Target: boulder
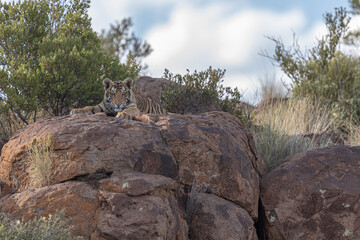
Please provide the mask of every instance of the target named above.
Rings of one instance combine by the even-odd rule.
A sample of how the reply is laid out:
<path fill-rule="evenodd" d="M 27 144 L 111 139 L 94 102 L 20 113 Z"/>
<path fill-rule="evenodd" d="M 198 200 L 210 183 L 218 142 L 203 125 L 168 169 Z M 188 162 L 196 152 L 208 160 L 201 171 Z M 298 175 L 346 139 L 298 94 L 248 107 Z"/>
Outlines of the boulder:
<path fill-rule="evenodd" d="M 265 235 L 269 239 L 360 239 L 360 147 L 340 146 L 334 146 L 332 147 L 305 152 L 294 155 L 287 158 L 284 163 L 264 177 L 261 181 L 261 200 L 263 207 L 263 224 L 266 228 Z"/>
<path fill-rule="evenodd" d="M 70 219 L 70 224 L 73 225 L 73 234 L 79 236 L 90 236 L 96 226 L 97 210 L 99 207 L 99 202 L 97 190 L 96 190 L 88 184 L 84 182 L 67 182 L 37 189 L 28 190 L 0 198 L 0 212 L 11 213 L 11 216 L 16 219 L 20 219 L 29 220 L 35 217 L 41 216 L 46 217 L 50 214 L 54 215 L 57 211 L 64 210 L 65 216 Z"/>
<path fill-rule="evenodd" d="M 238 118 L 230 114 L 222 112 L 210 112 L 197 115 L 171 115 L 167 117 L 156 119 L 156 124 L 161 131 L 162 136 L 166 145 L 170 150 L 177 161 L 178 171 L 178 177 L 182 183 L 191 186 L 194 180 L 201 185 L 208 185 L 212 192 L 218 196 L 238 204 L 249 212 L 253 219 L 257 219 L 258 203 L 258 193 L 259 175 L 256 170 L 261 164 L 260 160 L 257 156 L 255 145 L 252 136 L 245 130 Z"/>
<path fill-rule="evenodd" d="M 170 81 L 164 78 L 154 78 L 146 76 L 143 76 L 136 79 L 134 87 L 135 89 L 136 94 L 138 94 L 144 97 L 149 98 L 154 101 L 159 102 L 160 102 L 163 90 L 164 90 L 164 86 L 168 84 L 169 82 Z"/>
<path fill-rule="evenodd" d="M 187 239 L 188 228 L 174 194 L 177 182 L 169 178 L 161 176 L 136 172 L 115 172 L 110 177 L 85 182 L 79 181 L 71 181 L 41 188 L 34 190 L 28 190 L 15 194 L 6 196 L 0 199 L 0 211 L 12 213 L 15 218 L 21 218 L 30 219 L 36 216 L 46 216 L 64 208 L 66 217 L 70 219 L 70 223 L 73 227 L 73 234 L 89 239 Z"/>
<path fill-rule="evenodd" d="M 28 174 L 28 164 L 29 158 L 26 147 L 36 139 L 40 141 L 44 138 L 50 137 L 54 145 L 54 154 L 52 163 L 50 184 L 60 183 L 77 177 L 100 172 L 109 173 L 116 171 L 133 170 L 166 176 L 172 178 L 177 178 L 177 168 L 176 161 L 164 143 L 159 129 L 155 126 L 135 121 L 126 121 L 100 114 L 87 116 L 79 115 L 47 118 L 30 125 L 13 137 L 3 148 L 0 165 L 0 179 L 5 185 L 4 191 L 14 190 L 21 191 L 31 184 Z M 17 189 L 14 189 L 15 184 Z"/>
<path fill-rule="evenodd" d="M 45 137 L 50 137 L 54 145 L 54 150 L 50 178 L 50 185 L 78 179 L 95 174 L 110 174 L 117 171 L 133 171 L 164 176 L 176 180 L 184 186 L 191 186 L 194 179 L 200 184 L 207 184 L 214 194 L 237 204 L 247 211 L 256 222 L 257 216 L 259 192 L 259 176 L 258 171 L 264 163 L 257 157 L 255 145 L 251 135 L 244 128 L 239 120 L 231 114 L 222 112 L 210 112 L 198 115 L 149 115 L 152 122 L 146 123 L 130 120 L 122 120 L 99 114 L 86 116 L 82 115 L 76 115 L 48 118 L 30 125 L 12 138 L 3 148 L 0 165 L 0 180 L 3 184 L 2 195 L 17 191 L 26 190 L 31 184 L 28 168 L 29 157 L 26 150 L 28 144 Z"/>
<path fill-rule="evenodd" d="M 233 203 L 211 194 L 200 193 L 195 195 L 195 199 L 193 201 L 192 212 L 189 221 L 189 233 L 190 239 L 202 240 L 233 239 L 245 239 L 250 240 L 257 239 L 256 231 L 253 220 L 247 212 L 239 206 Z"/>

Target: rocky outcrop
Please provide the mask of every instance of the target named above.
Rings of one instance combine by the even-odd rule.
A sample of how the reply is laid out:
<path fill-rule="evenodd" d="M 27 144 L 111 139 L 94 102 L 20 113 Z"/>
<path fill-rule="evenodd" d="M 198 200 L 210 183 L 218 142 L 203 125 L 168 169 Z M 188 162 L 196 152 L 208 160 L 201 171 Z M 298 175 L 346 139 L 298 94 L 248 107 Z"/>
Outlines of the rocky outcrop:
<path fill-rule="evenodd" d="M 154 101 L 159 102 L 160 102 L 161 98 L 164 88 L 164 86 L 168 84 L 169 82 L 170 81 L 164 78 L 154 78 L 146 76 L 142 76 L 137 79 L 136 78 L 135 85 L 134 84 L 136 94 L 138 94 L 144 97 L 149 98 Z"/>
<path fill-rule="evenodd" d="M 266 165 L 257 153 L 253 139 L 236 117 L 224 112 L 209 112 L 197 115 L 149 115 L 150 122 L 117 119 L 100 114 L 88 116 L 77 115 L 47 118 L 30 125 L 16 135 L 3 147 L 0 163 L 0 212 L 10 212 L 14 218 L 30 219 L 36 216 L 46 216 L 62 209 L 73 225 L 73 233 L 88 239 L 256 239 L 343 239 L 360 239 L 360 233 L 360 147 L 338 146 L 301 153 L 291 156 L 281 165 L 260 180 L 260 174 L 266 172 Z M 54 151 L 50 173 L 50 186 L 33 189 L 29 170 L 27 146 L 46 138 L 51 138 Z"/>
<path fill-rule="evenodd" d="M 177 163 L 171 152 L 165 145 L 158 127 L 135 121 L 124 121 L 103 115 L 91 115 L 87 117 L 80 115 L 44 119 L 30 125 L 17 135 L 12 138 L 3 148 L 0 166 L 0 180 L 12 189 L 17 185 L 17 191 L 21 191 L 31 184 L 27 172 L 29 157 L 26 151 L 27 145 L 35 139 L 40 140 L 49 136 L 54 144 L 54 154 L 51 172 L 50 184 L 55 184 L 93 173 L 108 173 L 116 171 L 128 171 L 132 170 L 161 175 L 175 179 L 177 175 Z"/>
<path fill-rule="evenodd" d="M 58 210 L 63 210 L 73 226 L 73 234 L 90 239 L 187 239 L 187 225 L 175 196 L 176 182 L 170 178 L 161 176 L 136 172 L 115 172 L 108 178 L 88 182 L 78 181 L 70 181 L 50 186 L 6 196 L 1 199 L 0 211 L 11 212 L 14 217 L 29 219 L 39 215 L 55 214 Z"/>
<path fill-rule="evenodd" d="M 207 240 L 230 239 L 245 239 L 250 240 L 257 239 L 256 230 L 254 226 L 254 222 L 245 210 L 233 203 L 218 197 L 211 194 L 199 193 L 192 204 L 195 205 L 191 208 L 193 212 L 190 215 L 189 223 L 190 229 L 190 239 Z"/>
<path fill-rule="evenodd" d="M 65 208 L 66 216 L 72 217 L 76 215 L 76 234 L 93 239 L 120 239 L 129 237 L 134 239 L 183 239 L 187 234 L 188 227 L 185 218 L 187 193 L 194 182 L 201 186 L 206 186 L 221 203 L 214 203 L 235 211 L 228 222 L 229 226 L 233 224 L 247 229 L 245 235 L 250 236 L 255 228 L 248 229 L 258 218 L 259 176 L 258 169 L 262 169 L 265 165 L 257 156 L 253 139 L 236 117 L 224 112 L 210 112 L 198 115 L 150 115 L 151 123 L 116 119 L 100 114 L 88 116 L 76 115 L 44 119 L 30 125 L 12 138 L 3 148 L 0 165 L 0 179 L 2 186 L 0 209 L 7 212 L 14 211 L 20 216 L 22 211 L 30 216 L 34 216 L 39 213 L 45 215 L 57 209 Z M 29 189 L 31 182 L 29 177 L 27 145 L 35 139 L 40 140 L 48 137 L 53 141 L 54 152 L 51 169 L 50 186 L 34 190 Z M 214 222 L 219 226 L 225 225 L 226 213 L 225 215 Z M 90 210 L 84 214 L 81 206 L 75 212 L 76 205 L 82 205 Z M 89 219 L 89 225 L 82 225 L 78 219 Z M 4 196 L 15 192 L 20 193 Z"/>
<path fill-rule="evenodd" d="M 265 235 L 270 239 L 360 239 L 360 147 L 338 146 L 305 152 L 294 155 L 288 158 L 284 163 L 264 177 L 261 182 L 261 201 L 263 202 L 266 231 Z"/>

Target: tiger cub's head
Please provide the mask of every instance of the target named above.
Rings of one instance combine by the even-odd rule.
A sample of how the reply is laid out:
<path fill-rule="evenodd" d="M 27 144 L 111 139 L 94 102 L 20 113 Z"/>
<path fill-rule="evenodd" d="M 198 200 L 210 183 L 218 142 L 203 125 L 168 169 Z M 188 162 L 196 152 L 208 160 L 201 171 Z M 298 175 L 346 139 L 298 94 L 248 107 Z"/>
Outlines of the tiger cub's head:
<path fill-rule="evenodd" d="M 133 82 L 132 78 L 127 78 L 123 81 L 113 81 L 107 78 L 103 80 L 104 89 L 105 89 L 104 101 L 113 111 L 117 112 L 121 112 L 126 108 L 130 107 L 132 103 L 136 102 L 135 101 L 135 98 L 133 93 L 131 89 Z"/>

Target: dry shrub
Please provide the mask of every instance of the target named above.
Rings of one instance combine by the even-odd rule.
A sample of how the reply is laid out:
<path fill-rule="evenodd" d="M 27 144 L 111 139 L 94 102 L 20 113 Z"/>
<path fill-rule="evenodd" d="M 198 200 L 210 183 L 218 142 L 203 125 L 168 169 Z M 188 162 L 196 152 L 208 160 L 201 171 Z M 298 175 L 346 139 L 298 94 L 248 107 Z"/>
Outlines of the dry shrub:
<path fill-rule="evenodd" d="M 29 165 L 29 175 L 31 179 L 31 185 L 34 187 L 39 187 L 48 186 L 50 182 L 50 178 L 52 163 L 53 154 L 54 150 L 53 149 L 53 145 L 50 137 L 45 137 L 38 140 L 35 139 L 32 143 L 27 145 L 27 152 L 30 159 L 28 163 Z"/>
<path fill-rule="evenodd" d="M 271 103 L 255 115 L 255 119 L 259 125 L 269 125 L 273 130 L 282 132 L 288 135 L 296 135 L 310 133 L 317 133 L 329 131 L 337 124 L 335 121 L 331 110 L 320 104 L 314 104 L 309 98 L 304 98 L 300 99 L 295 99 L 281 100 Z"/>
<path fill-rule="evenodd" d="M 58 211 L 54 216 L 50 215 L 46 218 L 47 217 L 37 217 L 32 220 L 27 221 L 21 220 L 12 220 L 10 214 L 0 213 L 0 239 L 29 240 L 79 240 L 83 238 L 75 236 L 72 236 L 70 229 L 73 227 L 69 226 L 69 221 L 66 219 L 63 211 Z"/>
<path fill-rule="evenodd" d="M 331 110 L 319 104 L 313 104 L 310 99 L 305 98 L 301 99 L 290 99 L 270 102 L 267 106 L 262 107 L 261 110 L 256 112 L 254 117 L 256 126 L 252 130 L 258 151 L 267 160 L 270 171 L 282 163 L 285 158 L 296 153 L 316 148 L 328 146 L 333 144 L 328 137 L 328 135 L 324 135 L 324 139 L 319 139 L 304 137 L 306 133 L 323 133 L 332 130 L 337 123 L 335 123 Z"/>

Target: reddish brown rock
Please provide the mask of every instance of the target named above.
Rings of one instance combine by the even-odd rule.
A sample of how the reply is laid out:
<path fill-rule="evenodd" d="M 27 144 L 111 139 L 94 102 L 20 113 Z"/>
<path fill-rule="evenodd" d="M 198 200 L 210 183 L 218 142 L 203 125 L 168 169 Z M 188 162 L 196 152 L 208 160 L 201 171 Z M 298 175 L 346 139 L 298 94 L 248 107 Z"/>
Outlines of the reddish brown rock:
<path fill-rule="evenodd" d="M 256 171 L 261 162 L 257 156 L 254 142 L 250 134 L 243 130 L 243 127 L 239 119 L 230 114 L 222 112 L 211 112 L 203 114 L 187 116 L 179 115 L 175 115 L 165 118 L 160 118 L 156 123 L 160 130 L 167 146 L 171 151 L 178 162 L 178 172 L 181 182 L 191 186 L 195 176 L 197 184 L 208 184 L 215 195 L 229 200 L 238 204 L 250 213 L 254 220 L 257 218 L 258 202 L 259 191 L 258 193 L 259 176 Z"/>
<path fill-rule="evenodd" d="M 0 165 L 0 179 L 7 187 L 7 192 L 16 185 L 18 190 L 23 190 L 27 186 L 31 185 L 27 173 L 29 157 L 26 151 L 27 145 L 35 139 L 41 139 L 45 137 L 50 137 L 54 144 L 54 156 L 50 183 L 54 184 L 81 176 L 98 172 L 108 172 L 128 170 L 136 170 L 144 172 L 162 175 L 176 179 L 177 173 L 176 162 L 171 153 L 164 144 L 159 129 L 155 126 L 135 121 L 126 121 L 115 118 L 102 115 L 92 115 L 88 116 L 78 115 L 67 116 L 44 119 L 30 125 L 18 134 L 13 137 L 3 148 Z"/>
<path fill-rule="evenodd" d="M 190 238 L 194 240 L 207 240 L 230 239 L 245 239 L 250 240 L 257 239 L 256 231 L 253 220 L 245 210 L 233 203 L 211 194 L 199 193 L 193 203 L 194 204 L 193 209 L 189 223 L 190 228 L 189 230 Z"/>
<path fill-rule="evenodd" d="M 34 190 L 30 190 L 0 198 L 0 211 L 12 213 L 15 218 L 23 217 L 27 220 L 39 215 L 46 216 L 50 213 L 54 214 L 57 210 L 65 209 L 65 215 L 71 220 L 74 235 L 82 236 L 86 239 L 172 239 L 185 240 L 188 234 L 187 225 L 184 219 L 183 213 L 179 210 L 178 203 L 174 195 L 176 184 L 174 180 L 161 176 L 136 172 L 126 172 L 122 173 L 116 172 L 109 178 L 101 180 L 95 180 L 90 183 L 72 181 Z"/>
<path fill-rule="evenodd" d="M 150 115 L 152 123 L 145 123 L 137 121 L 121 120 L 101 115 L 93 115 L 89 116 L 77 115 L 49 118 L 30 125 L 12 139 L 4 146 L 0 164 L 0 180 L 5 184 L 4 193 L 9 193 L 13 190 L 21 191 L 30 185 L 27 168 L 28 156 L 26 149 L 27 144 L 32 142 L 34 138 L 50 137 L 54 143 L 55 152 L 51 172 L 50 185 L 97 173 L 110 173 L 116 171 L 136 171 L 165 176 L 176 180 L 190 187 L 195 177 L 197 183 L 209 185 L 215 195 L 231 201 L 239 205 L 247 211 L 253 219 L 257 219 L 259 188 L 259 175 L 257 171 L 263 164 L 258 158 L 252 137 L 244 128 L 239 120 L 231 114 L 222 112 L 211 112 L 198 115 Z"/>
<path fill-rule="evenodd" d="M 169 80 L 162 78 L 154 78 L 146 76 L 142 76 L 137 79 L 136 78 L 135 85 L 134 84 L 136 94 L 152 99 L 153 101 L 160 102 L 163 90 L 165 85 L 169 84 Z"/>
<path fill-rule="evenodd" d="M 95 235 L 106 237 L 106 239 L 186 239 L 188 230 L 183 213 L 180 212 L 177 201 L 173 194 L 176 188 L 176 184 L 174 180 L 162 176 L 152 175 L 147 175 L 136 172 L 124 174 L 113 174 L 111 179 L 105 179 L 100 181 L 100 194 L 107 206 L 100 213 L 97 231 Z"/>
<path fill-rule="evenodd" d="M 360 147 L 338 146 L 315 150 L 297 154 L 290 157 L 284 163 L 264 177 L 261 182 L 261 199 L 264 207 L 266 231 L 268 239 L 360 239 Z"/>
<path fill-rule="evenodd" d="M 33 190 L 29 190 L 0 198 L 0 211 L 10 213 L 14 218 L 19 219 L 29 220 L 40 215 L 46 217 L 50 214 L 54 214 L 60 210 L 64 210 L 65 216 L 69 217 L 70 221 L 70 224 L 74 226 L 73 235 L 90 236 L 94 230 L 96 226 L 95 220 L 97 216 L 96 212 L 99 206 L 98 192 L 87 184 L 83 182 L 68 182 Z"/>

